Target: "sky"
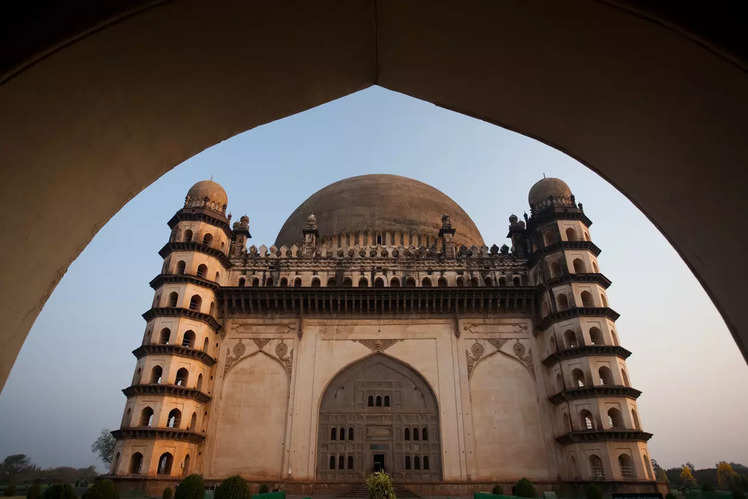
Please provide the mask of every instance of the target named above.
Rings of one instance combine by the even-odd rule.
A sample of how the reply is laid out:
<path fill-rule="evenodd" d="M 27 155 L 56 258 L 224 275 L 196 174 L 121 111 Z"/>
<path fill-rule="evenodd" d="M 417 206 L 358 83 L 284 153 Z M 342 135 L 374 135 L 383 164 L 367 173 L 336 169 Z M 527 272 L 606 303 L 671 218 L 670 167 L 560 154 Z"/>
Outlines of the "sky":
<path fill-rule="evenodd" d="M 378 87 L 372 87 L 326 104 L 239 134 L 206 150 L 172 169 L 131 200 L 102 228 L 67 271 L 36 320 L 0 396 L 0 457 L 25 452 L 39 466 L 103 466 L 89 448 L 101 429 L 116 429 L 126 401 L 121 391 L 131 381 L 136 360 L 130 351 L 140 345 L 146 324 L 140 315 L 149 308 L 154 294 L 148 283 L 160 271 L 162 260 L 157 253 L 170 236 L 166 223 L 183 204 L 186 192 L 196 181 L 212 178 L 226 188 L 233 217 L 250 216 L 251 244 L 271 246 L 286 217 L 307 197 L 328 184 L 350 176 L 373 173 L 399 174 L 430 184 L 450 196 L 472 217 L 487 244 L 505 244 L 509 215 L 528 212 L 527 191 L 544 175 L 565 179 L 593 222 L 590 237 L 602 250 L 599 260 L 601 270 L 613 283 L 607 293 L 610 304 L 621 316 L 616 325 L 622 345 L 634 353 L 627 361 L 631 384 L 644 392 L 638 400 L 641 424 L 655 436 L 649 441 L 650 455 L 666 468 L 690 461 L 699 469 L 723 460 L 748 464 L 748 368 L 710 299 L 670 244 L 629 200 L 596 174 L 566 154 L 520 134 Z"/>

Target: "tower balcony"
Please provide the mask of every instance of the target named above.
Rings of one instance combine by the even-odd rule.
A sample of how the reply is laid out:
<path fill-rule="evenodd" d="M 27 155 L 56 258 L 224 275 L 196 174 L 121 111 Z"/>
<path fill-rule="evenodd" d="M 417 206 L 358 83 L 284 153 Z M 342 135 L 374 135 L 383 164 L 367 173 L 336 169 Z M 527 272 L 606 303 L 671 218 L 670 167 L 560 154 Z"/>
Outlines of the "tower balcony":
<path fill-rule="evenodd" d="M 199 360 L 209 367 L 215 365 L 216 360 L 204 351 L 186 347 L 180 345 L 166 344 L 145 344 L 132 351 L 133 355 L 138 359 L 150 354 L 171 355 Z"/>
<path fill-rule="evenodd" d="M 547 281 L 547 285 L 551 287 L 571 283 L 592 283 L 597 284 L 606 290 L 611 285 L 611 281 L 601 273 L 566 273 L 552 278 Z"/>
<path fill-rule="evenodd" d="M 217 227 L 224 232 L 229 240 L 231 239 L 231 228 L 226 218 L 214 211 L 201 208 L 183 208 L 178 211 L 167 223 L 170 229 L 173 229 L 180 221 L 195 221 L 207 223 Z"/>
<path fill-rule="evenodd" d="M 618 319 L 620 315 L 609 307 L 574 307 L 562 311 L 558 311 L 550 314 L 541 319 L 537 324 L 537 329 L 544 331 L 554 323 L 578 317 L 604 317 L 614 321 Z"/>
<path fill-rule="evenodd" d="M 556 441 L 562 445 L 566 445 L 578 443 L 595 442 L 624 441 L 637 441 L 646 442 L 652 437 L 651 433 L 641 431 L 637 429 L 612 428 L 603 430 L 593 430 L 571 431 L 565 434 L 556 437 Z"/>
<path fill-rule="evenodd" d="M 205 440 L 205 436 L 199 433 L 186 429 L 162 427 L 129 427 L 112 431 L 111 434 L 118 440 L 137 439 L 160 440 L 166 440 L 185 441 L 195 443 L 200 443 Z"/>
<path fill-rule="evenodd" d="M 199 242 L 178 242 L 174 241 L 167 243 L 160 249 L 158 253 L 162 258 L 166 258 L 172 253 L 176 251 L 199 252 L 213 257 L 217 259 L 225 269 L 229 269 L 231 265 L 229 258 L 220 250 Z"/>
<path fill-rule="evenodd" d="M 560 240 L 538 249 L 530 255 L 528 262 L 528 266 L 531 267 L 537 263 L 539 259 L 547 255 L 563 250 L 585 250 L 590 252 L 597 257 L 601 253 L 601 249 L 595 245 L 592 241 L 566 241 Z"/>
<path fill-rule="evenodd" d="M 189 283 L 209 288 L 215 292 L 220 288 L 219 284 L 215 282 L 196 275 L 186 274 L 158 274 L 149 284 L 155 291 L 164 284 L 167 283 Z"/>
<path fill-rule="evenodd" d="M 548 397 L 553 404 L 557 405 L 565 401 L 569 401 L 579 399 L 608 397 L 613 396 L 630 398 L 635 400 L 641 395 L 642 391 L 623 385 L 595 385 L 597 386 L 583 387 L 564 390 Z"/>
<path fill-rule="evenodd" d="M 584 345 L 571 348 L 552 353 L 543 360 L 543 363 L 547 368 L 561 361 L 583 357 L 594 356 L 616 356 L 625 360 L 631 355 L 630 351 L 620 346 L 612 345 Z"/>
<path fill-rule="evenodd" d="M 185 308 L 177 307 L 159 307 L 155 308 L 152 308 L 141 315 L 147 322 L 157 317 L 184 317 L 200 321 L 208 325 L 216 331 L 220 330 L 221 326 L 213 316 Z"/>
<path fill-rule="evenodd" d="M 139 395 L 150 395 L 154 394 L 171 396 L 175 397 L 191 399 L 202 403 L 206 403 L 210 401 L 212 397 L 199 390 L 179 385 L 165 384 L 135 384 L 121 390 L 128 398 Z"/>

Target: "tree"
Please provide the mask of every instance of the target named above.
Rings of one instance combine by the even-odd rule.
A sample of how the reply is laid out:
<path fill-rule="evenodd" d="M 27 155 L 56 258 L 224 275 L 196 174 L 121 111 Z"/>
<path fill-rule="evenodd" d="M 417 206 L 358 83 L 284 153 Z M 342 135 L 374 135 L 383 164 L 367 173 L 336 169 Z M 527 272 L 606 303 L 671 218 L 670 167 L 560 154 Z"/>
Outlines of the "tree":
<path fill-rule="evenodd" d="M 214 495 L 214 499 L 250 499 L 251 495 L 249 487 L 247 483 L 244 479 L 237 475 L 228 478 L 222 481 L 220 485 L 216 489 Z"/>
<path fill-rule="evenodd" d="M 91 446 L 91 451 L 97 454 L 104 463 L 111 464 L 112 462 L 116 440 L 108 430 L 102 429 L 98 436 Z"/>
<path fill-rule="evenodd" d="M 9 482 L 13 482 L 16 475 L 22 472 L 31 466 L 29 459 L 25 454 L 8 455 L 0 465 L 0 475 L 5 480 Z"/>
<path fill-rule="evenodd" d="M 525 478 L 522 478 L 517 482 L 513 488 L 513 495 L 520 497 L 533 498 L 537 497 L 537 494 L 532 482 Z"/>
<path fill-rule="evenodd" d="M 724 461 L 720 461 L 716 466 L 717 470 L 717 480 L 719 488 L 725 490 L 730 488 L 733 482 L 738 476 L 730 464 Z"/>
<path fill-rule="evenodd" d="M 680 476 L 683 486 L 687 488 L 694 488 L 697 486 L 696 481 L 693 475 L 692 465 L 690 466 L 688 465 L 691 463 L 687 463 L 682 466 Z"/>
<path fill-rule="evenodd" d="M 73 487 L 69 484 L 55 484 L 47 487 L 42 495 L 42 499 L 76 499 L 76 495 Z"/>
<path fill-rule="evenodd" d="M 396 499 L 396 495 L 394 489 L 391 477 L 385 472 L 375 472 L 367 477 L 366 482 L 370 499 Z"/>
<path fill-rule="evenodd" d="M 175 499 L 203 499 L 205 492 L 204 482 L 202 476 L 197 474 L 192 474 L 181 481 L 176 488 L 174 496 Z"/>

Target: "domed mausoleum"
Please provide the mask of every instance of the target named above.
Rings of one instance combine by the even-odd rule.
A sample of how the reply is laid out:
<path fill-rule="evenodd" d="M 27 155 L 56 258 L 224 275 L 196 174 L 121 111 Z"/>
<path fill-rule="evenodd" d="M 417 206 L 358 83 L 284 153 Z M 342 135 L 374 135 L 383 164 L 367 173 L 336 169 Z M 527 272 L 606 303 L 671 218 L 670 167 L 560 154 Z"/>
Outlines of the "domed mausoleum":
<path fill-rule="evenodd" d="M 419 181 L 392 175 L 367 175 L 338 181 L 314 193 L 289 216 L 271 247 L 250 245 L 250 220 L 246 215 L 232 223 L 225 190 L 213 181 L 200 181 L 188 191 L 183 207 L 169 220 L 170 237 L 159 253 L 164 259 L 161 271 L 150 283 L 155 292 L 152 306 L 143 314 L 146 324 L 141 344 L 133 352 L 137 361 L 119 430 L 111 472 L 120 488 L 139 488 L 153 496 L 192 473 L 200 473 L 210 485 L 234 474 L 293 494 L 347 495 L 376 469 L 390 473 L 399 487 L 421 496 L 465 496 L 500 483 L 507 488 L 524 476 L 546 491 L 565 482 L 601 481 L 616 492 L 654 492 L 656 485 L 637 406 L 640 391 L 630 385 L 626 351 L 605 291 L 611 283 L 599 270 L 599 249 L 590 238 L 590 220 L 564 181 L 545 177 L 529 191 L 529 215 L 509 217 L 507 241 L 487 245 L 469 215 L 447 195 Z"/>

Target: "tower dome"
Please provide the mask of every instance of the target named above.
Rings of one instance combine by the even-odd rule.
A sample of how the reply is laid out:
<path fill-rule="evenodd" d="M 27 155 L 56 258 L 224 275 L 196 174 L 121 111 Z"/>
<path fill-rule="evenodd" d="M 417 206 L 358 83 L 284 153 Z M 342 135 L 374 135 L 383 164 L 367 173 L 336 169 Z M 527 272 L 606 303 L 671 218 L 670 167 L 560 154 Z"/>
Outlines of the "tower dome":
<path fill-rule="evenodd" d="M 401 176 L 382 174 L 375 174 L 347 178 L 329 185 L 315 193 L 302 203 L 287 219 L 276 238 L 275 246 L 290 245 L 301 241 L 303 230 L 309 216 L 313 214 L 316 218 L 320 238 L 324 241 L 332 239 L 334 245 L 340 240 L 342 244 L 353 246 L 360 245 L 427 246 L 438 239 L 443 215 L 449 215 L 456 232 L 454 240 L 457 245 L 474 246 L 484 246 L 483 238 L 472 220 L 457 203 L 440 191 L 424 183 Z"/>
<path fill-rule="evenodd" d="M 193 185 L 189 190 L 185 199 L 185 208 L 204 208 L 224 213 L 227 205 L 227 195 L 224 189 L 217 183 L 210 180 L 203 180 Z"/>
<path fill-rule="evenodd" d="M 534 184 L 531 188 L 528 195 L 528 202 L 532 208 L 546 201 L 550 198 L 557 199 L 570 200 L 572 194 L 568 185 L 560 179 L 549 177 L 542 179 Z"/>

